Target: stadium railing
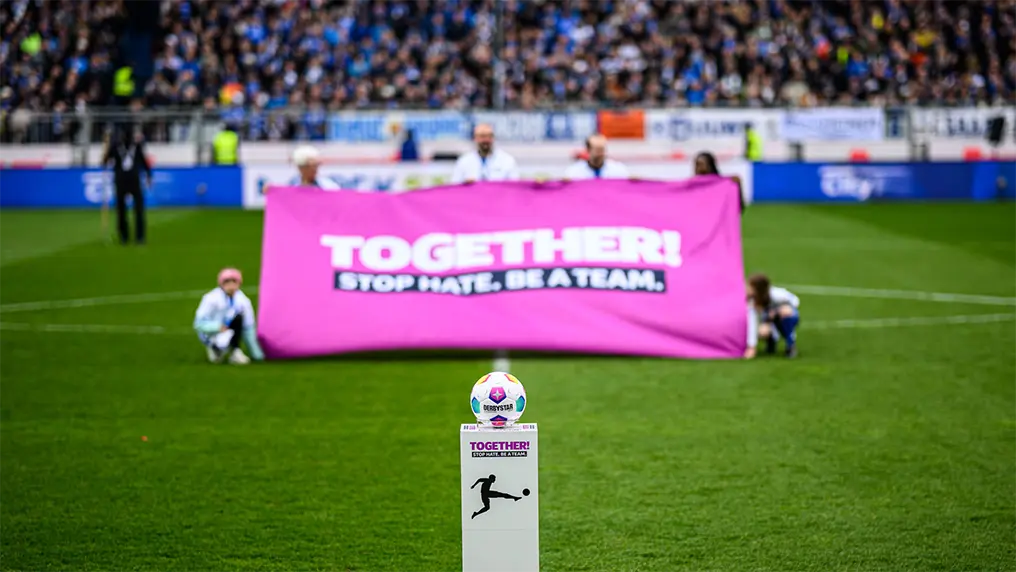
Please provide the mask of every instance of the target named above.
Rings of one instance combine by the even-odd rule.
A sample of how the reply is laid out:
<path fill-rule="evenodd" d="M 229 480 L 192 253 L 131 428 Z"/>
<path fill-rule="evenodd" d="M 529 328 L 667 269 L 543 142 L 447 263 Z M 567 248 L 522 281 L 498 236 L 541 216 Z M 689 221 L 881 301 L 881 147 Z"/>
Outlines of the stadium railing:
<path fill-rule="evenodd" d="M 878 109 L 850 107 L 804 109 L 746 108 L 617 109 L 530 111 L 367 110 L 311 115 L 304 108 L 282 108 L 258 112 L 239 109 L 152 109 L 135 112 L 125 109 L 92 109 L 59 113 L 18 110 L 0 112 L 0 148 L 65 145 L 71 147 L 72 165 L 89 165 L 89 149 L 101 144 L 105 135 L 118 126 L 142 128 L 148 141 L 155 144 L 191 145 L 196 163 L 204 163 L 212 139 L 227 123 L 236 127 L 244 143 L 310 141 L 317 143 L 395 143 L 407 128 L 415 129 L 419 141 L 468 141 L 472 126 L 479 121 L 493 121 L 500 141 L 524 143 L 578 143 L 597 129 L 617 141 L 667 144 L 717 140 L 744 141 L 743 125 L 751 120 L 767 145 L 786 145 L 786 152 L 775 154 L 775 160 L 808 160 L 808 144 L 855 143 L 863 153 L 867 143 L 892 142 L 900 151 L 893 159 L 928 160 L 928 144 L 932 139 L 953 142 L 986 141 L 992 118 L 1005 118 L 1000 144 L 1010 155 L 1016 116 L 1012 107 L 948 108 L 895 107 Z"/>

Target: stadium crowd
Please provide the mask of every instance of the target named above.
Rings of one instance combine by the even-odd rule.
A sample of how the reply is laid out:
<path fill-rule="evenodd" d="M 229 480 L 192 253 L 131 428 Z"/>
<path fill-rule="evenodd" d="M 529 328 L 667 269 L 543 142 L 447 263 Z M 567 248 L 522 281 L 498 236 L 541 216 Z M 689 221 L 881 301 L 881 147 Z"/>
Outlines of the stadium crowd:
<path fill-rule="evenodd" d="M 16 0 L 0 3 L 0 108 L 11 122 L 25 121 L 33 112 L 67 112 L 126 102 L 113 94 L 114 72 L 123 65 L 134 66 L 137 81 L 132 100 L 138 107 L 235 108 L 257 113 L 279 108 L 296 109 L 313 134 L 332 110 L 407 107 L 457 109 L 492 106 L 495 95 L 495 48 L 502 39 L 506 107 L 527 109 L 565 105 L 663 106 L 808 106 L 834 104 L 893 105 L 973 105 L 1016 101 L 1016 0 L 961 2 L 937 0 L 774 0 L 722 1 L 614 0 L 504 1 L 502 25 L 498 27 L 496 0 L 237 0 L 168 0 L 158 3 L 157 23 L 142 55 L 124 41 L 125 11 L 144 0 Z M 275 137 L 266 125 L 252 138 Z"/>

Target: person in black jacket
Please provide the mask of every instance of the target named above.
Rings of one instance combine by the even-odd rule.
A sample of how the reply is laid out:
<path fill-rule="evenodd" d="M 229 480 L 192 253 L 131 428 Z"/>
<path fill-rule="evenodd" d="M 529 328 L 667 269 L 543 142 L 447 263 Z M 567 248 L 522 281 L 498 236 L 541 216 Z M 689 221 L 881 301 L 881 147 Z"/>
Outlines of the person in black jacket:
<path fill-rule="evenodd" d="M 116 204 L 118 220 L 118 231 L 121 244 L 128 244 L 130 232 L 126 208 L 126 200 L 128 196 L 132 197 L 135 222 L 135 243 L 144 244 L 146 240 L 145 201 L 141 177 L 144 171 L 147 184 L 150 188 L 152 180 L 152 172 L 146 156 L 143 138 L 140 132 L 136 132 L 132 138 L 122 130 L 118 130 L 112 138 L 103 157 L 102 166 L 112 165 L 116 192 Z"/>

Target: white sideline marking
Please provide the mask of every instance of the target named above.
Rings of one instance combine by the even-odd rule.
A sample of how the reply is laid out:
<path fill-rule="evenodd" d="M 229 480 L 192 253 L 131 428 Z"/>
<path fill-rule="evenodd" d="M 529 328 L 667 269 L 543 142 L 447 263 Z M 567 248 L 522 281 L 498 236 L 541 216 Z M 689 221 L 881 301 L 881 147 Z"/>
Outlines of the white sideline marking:
<path fill-rule="evenodd" d="M 1016 306 L 1016 298 L 993 296 L 917 291 L 863 288 L 807 285 L 796 285 L 788 284 L 787 287 L 795 293 L 805 294 L 865 298 L 902 299 L 949 303 L 961 303 L 1010 306 Z"/>
<path fill-rule="evenodd" d="M 22 323 L 0 322 L 0 330 L 50 332 L 79 333 L 141 334 L 183 334 L 184 330 L 170 330 L 161 326 L 117 325 L 89 324 L 44 324 Z"/>
<path fill-rule="evenodd" d="M 496 350 L 492 366 L 493 367 L 492 371 L 496 371 L 510 373 L 511 363 L 507 350 Z"/>
<path fill-rule="evenodd" d="M 191 290 L 189 291 L 181 291 L 145 294 L 121 295 L 104 296 L 100 297 L 15 303 L 0 305 L 0 312 L 19 312 L 41 310 L 74 308 L 92 306 L 125 304 L 173 300 L 202 295 L 207 290 Z"/>
<path fill-rule="evenodd" d="M 901 290 L 877 289 L 813 285 L 797 285 L 790 284 L 786 286 L 797 293 L 824 296 L 833 296 L 890 299 L 904 299 L 948 303 L 960 303 L 1011 306 L 1016 306 L 1016 298 L 993 296 Z M 118 295 L 73 299 L 13 303 L 0 305 L 0 312 L 21 312 L 43 310 L 75 308 L 93 306 L 126 304 L 175 300 L 199 296 L 205 293 L 208 289 L 154 293 Z M 252 294 L 258 291 L 257 285 L 243 288 L 245 292 Z"/>
<path fill-rule="evenodd" d="M 997 323 L 1016 320 L 1016 313 L 1009 314 L 986 314 L 916 317 L 898 317 L 888 318 L 803 321 L 802 326 L 805 330 L 818 329 L 886 328 L 893 327 Z M 43 324 L 8 322 L 0 322 L 0 330 L 75 333 L 141 334 L 158 335 L 195 335 L 192 330 L 185 328 L 168 328 L 161 326 L 90 324 Z M 498 351 L 493 363 L 494 371 L 510 372 L 510 362 L 507 351 Z"/>
<path fill-rule="evenodd" d="M 33 302 L 13 303 L 0 305 L 0 313 L 33 311 L 42 310 L 76 308 L 94 306 L 127 304 L 165 301 L 190 298 L 203 295 L 212 288 L 207 289 L 165 292 L 156 293 L 118 295 L 73 299 L 37 301 Z M 247 293 L 257 293 L 257 285 L 242 289 Z"/>
<path fill-rule="evenodd" d="M 975 324 L 1011 321 L 1016 320 L 1016 313 L 1008 314 L 988 314 L 918 317 L 883 318 L 871 319 L 849 319 L 808 322 L 802 321 L 804 329 L 880 328 L 910 326 L 940 325 L 955 324 Z"/>

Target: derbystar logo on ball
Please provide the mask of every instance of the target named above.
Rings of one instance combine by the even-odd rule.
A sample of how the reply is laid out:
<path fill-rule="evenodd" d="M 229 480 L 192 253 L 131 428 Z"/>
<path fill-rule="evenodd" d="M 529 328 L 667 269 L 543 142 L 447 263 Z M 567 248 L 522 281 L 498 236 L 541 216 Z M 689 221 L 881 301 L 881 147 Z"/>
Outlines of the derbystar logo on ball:
<path fill-rule="evenodd" d="M 492 372 L 481 377 L 473 386 L 470 399 L 472 411 L 481 425 L 497 427 L 505 427 L 514 424 L 523 414 L 526 404 L 526 396 L 524 387 L 517 378 L 507 372 Z"/>

